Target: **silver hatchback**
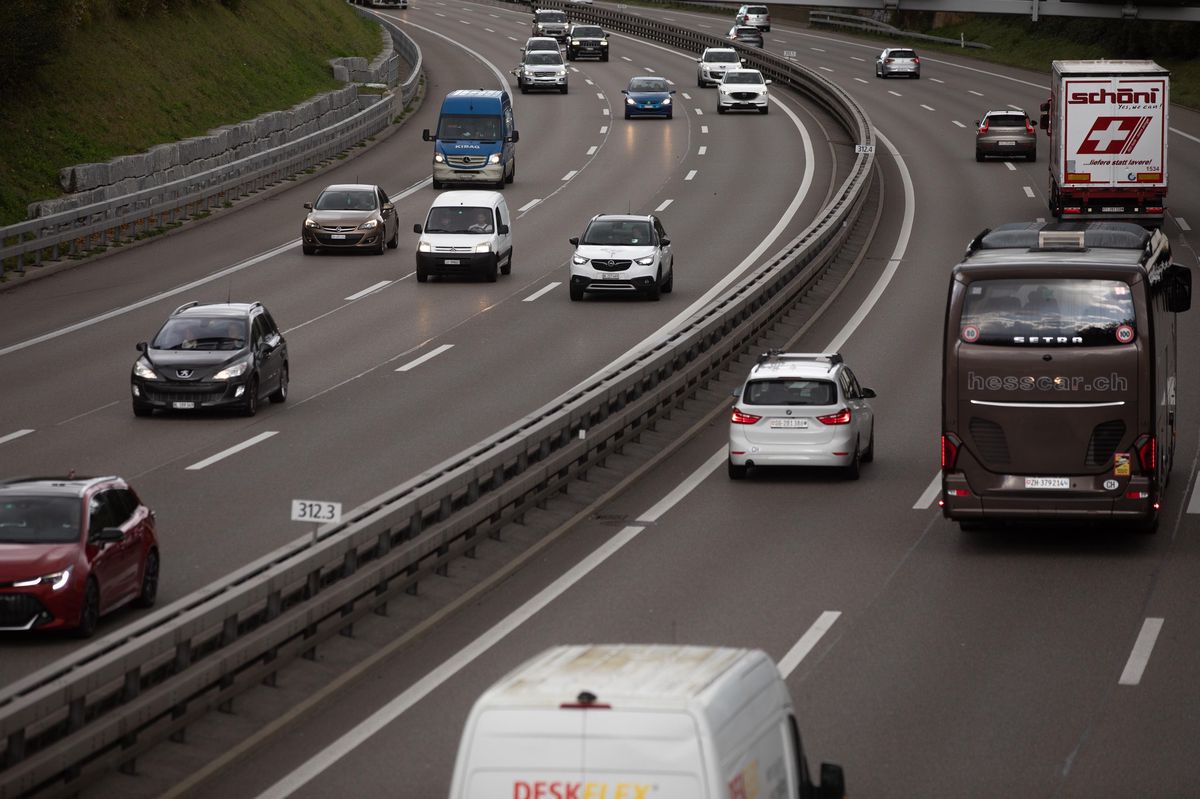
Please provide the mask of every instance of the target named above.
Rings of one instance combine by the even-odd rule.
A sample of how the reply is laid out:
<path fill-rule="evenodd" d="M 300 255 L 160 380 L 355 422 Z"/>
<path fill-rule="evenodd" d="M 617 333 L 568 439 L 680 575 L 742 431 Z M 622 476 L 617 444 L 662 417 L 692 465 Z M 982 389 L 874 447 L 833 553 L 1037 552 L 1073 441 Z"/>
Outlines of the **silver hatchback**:
<path fill-rule="evenodd" d="M 782 353 L 774 350 L 760 356 L 741 389 L 735 392 L 736 402 L 731 414 L 729 435 L 728 476 L 736 480 L 745 478 L 750 467 L 773 466 L 806 466 L 839 467 L 850 480 L 859 478 L 861 464 L 873 460 L 875 420 L 869 400 L 876 396 L 873 390 L 861 387 L 839 354 Z"/>
<path fill-rule="evenodd" d="M 920 79 L 920 60 L 914 50 L 907 48 L 887 48 L 882 51 L 876 60 L 876 77 L 885 78 L 895 75 L 904 75 Z"/>
<path fill-rule="evenodd" d="M 735 18 L 736 24 L 754 26 L 765 32 L 769 32 L 771 28 L 770 23 L 770 16 L 767 6 L 759 4 L 748 4 L 740 7 Z"/>

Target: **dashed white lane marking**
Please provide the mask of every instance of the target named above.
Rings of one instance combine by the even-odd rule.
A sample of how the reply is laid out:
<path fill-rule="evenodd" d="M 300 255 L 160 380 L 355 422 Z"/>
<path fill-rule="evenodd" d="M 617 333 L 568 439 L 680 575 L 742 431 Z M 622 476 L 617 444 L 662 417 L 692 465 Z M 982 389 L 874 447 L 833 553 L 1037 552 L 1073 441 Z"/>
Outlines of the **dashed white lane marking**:
<path fill-rule="evenodd" d="M 1028 198 L 1034 198 L 1035 196 L 1034 190 L 1028 186 L 1023 186 L 1023 190 Z"/>
<path fill-rule="evenodd" d="M 466 20 L 459 20 L 461 24 L 469 25 L 472 24 L 472 23 Z"/>
<path fill-rule="evenodd" d="M 655 210 L 656 213 L 664 211 L 668 207 L 673 203 L 673 199 L 667 199 L 660 204 Z"/>
<path fill-rule="evenodd" d="M 1187 514 L 1196 514 L 1200 513 L 1200 479 L 1198 479 L 1196 484 L 1193 487 L 1193 492 L 1186 510 Z"/>
<path fill-rule="evenodd" d="M 524 205 L 518 209 L 518 213 L 524 213 L 538 204 L 542 201 L 542 198 L 538 198 L 532 200 Z"/>
<path fill-rule="evenodd" d="M 440 346 L 421 356 L 397 368 L 395 372 L 407 372 L 419 366 L 437 356 L 451 349 L 454 345 L 450 344 L 446 344 Z"/>
<path fill-rule="evenodd" d="M 859 57 L 855 56 L 850 56 L 851 59 L 856 61 L 865 63 L 867 59 Z"/>
<path fill-rule="evenodd" d="M 1148 617 L 1144 622 L 1119 681 L 1119 685 L 1135 686 L 1139 685 L 1164 622 L 1164 618 Z"/>
<path fill-rule="evenodd" d="M 1191 230 L 1191 229 L 1187 222 L 1183 218 L 1177 217 L 1175 219 L 1177 224 L 1182 231 L 1187 232 Z"/>
<path fill-rule="evenodd" d="M 697 154 L 698 156 L 702 156 L 706 154 L 707 150 L 707 146 L 701 145 L 703 146 L 699 146 Z"/>
<path fill-rule="evenodd" d="M 689 181 L 693 180 L 697 173 L 697 170 L 690 170 L 687 174 L 684 179 L 685 181 Z"/>
<path fill-rule="evenodd" d="M 818 69 L 831 73 L 835 72 L 834 71 L 833 69 L 823 66 L 819 66 Z"/>
<path fill-rule="evenodd" d="M 854 80 L 861 83 L 866 84 L 868 83 L 868 81 L 864 79 L 856 77 L 855 76 Z"/>
<path fill-rule="evenodd" d="M 622 60 L 624 60 L 627 62 L 632 62 L 632 59 L 626 56 L 621 56 Z"/>
<path fill-rule="evenodd" d="M 599 99 L 605 99 L 605 95 L 601 92 L 597 92 L 596 94 Z"/>
<path fill-rule="evenodd" d="M 941 474 L 939 470 L 934 476 L 929 485 L 914 504 L 912 509 L 924 510 L 929 508 L 937 497 L 941 488 Z"/>
<path fill-rule="evenodd" d="M 9 442 L 35 432 L 33 429 L 22 429 L 0 437 L 0 444 Z"/>
<path fill-rule="evenodd" d="M 1016 105 L 1010 104 L 1009 103 L 1008 107 L 1015 110 L 1020 111 L 1025 110 L 1021 107 Z"/>
<path fill-rule="evenodd" d="M 610 110 L 606 107 L 602 109 L 602 115 L 607 116 L 611 115 L 610 114 Z"/>
<path fill-rule="evenodd" d="M 976 96 L 983 97 L 983 93 L 973 90 L 968 90 L 968 93 Z"/>
<path fill-rule="evenodd" d="M 572 179 L 579 172 L 576 170 L 572 170 L 567 173 L 560 179 L 563 181 L 568 181 Z"/>
<path fill-rule="evenodd" d="M 589 147 L 586 153 L 589 156 L 594 155 L 598 148 L 598 147 L 594 145 Z"/>
<path fill-rule="evenodd" d="M 666 83 L 670 86 L 672 86 L 676 85 L 673 80 L 669 79 L 666 79 Z"/>
<path fill-rule="evenodd" d="M 776 39 L 772 39 L 773 42 L 782 44 L 786 44 L 786 40 L 780 39 L 774 38 Z"/>
<path fill-rule="evenodd" d="M 893 95 L 897 97 L 902 97 L 903 95 L 897 92 L 892 90 L 888 90 L 888 93 Z"/>
<path fill-rule="evenodd" d="M 934 78 L 930 78 L 931 81 L 941 84 L 945 84 L 945 81 L 940 79 Z"/>
<path fill-rule="evenodd" d="M 585 77 L 585 81 L 587 85 L 594 85 L 594 82 L 590 79 L 586 79 Z"/>
<path fill-rule="evenodd" d="M 187 467 L 186 470 L 201 470 L 217 462 L 233 455 L 277 435 L 278 431 L 265 431 L 241 443 L 229 448 L 210 457 L 197 462 Z"/>
<path fill-rule="evenodd" d="M 515 42 L 520 40 L 515 37 L 511 36 L 508 36 L 507 38 Z"/>
<path fill-rule="evenodd" d="M 1034 220 L 1039 223 L 1045 223 L 1047 220 L 1043 217 L 1038 217 Z"/>
<path fill-rule="evenodd" d="M 922 103 L 920 107 L 929 111 L 934 111 L 937 110 L 930 106 Z"/>
<path fill-rule="evenodd" d="M 682 93 L 681 93 L 683 98 L 688 100 L 692 99 L 689 93 L 685 92 L 684 92 Z"/>
<path fill-rule="evenodd" d="M 533 294 L 523 299 L 523 302 L 532 302 L 551 291 L 562 284 L 561 282 L 553 282 L 540 289 Z"/>
<path fill-rule="evenodd" d="M 446 14 L 439 12 L 435 12 L 435 15 L 441 17 L 446 17 Z"/>
<path fill-rule="evenodd" d="M 571 65 L 570 69 L 572 72 L 579 73 L 580 70 L 576 67 Z"/>
<path fill-rule="evenodd" d="M 709 131 L 707 125 L 701 125 L 701 133 L 706 135 Z"/>
<path fill-rule="evenodd" d="M 786 679 L 812 650 L 833 625 L 842 613 L 836 611 L 824 611 L 793 647 L 785 655 L 778 663 L 778 668 L 782 676 Z"/>
<path fill-rule="evenodd" d="M 1011 162 L 1007 161 L 1004 162 L 1004 163 L 1006 167 L 1009 171 L 1016 171 L 1016 167 Z"/>
<path fill-rule="evenodd" d="M 703 111 L 699 108 L 695 108 L 694 110 L 697 115 L 703 115 Z"/>
<path fill-rule="evenodd" d="M 647 66 L 642 66 L 643 70 L 650 73 L 654 73 L 656 71 L 654 68 Z"/>
<path fill-rule="evenodd" d="M 605 125 L 600 127 L 600 134 L 606 134 L 608 131 L 608 127 L 609 126 Z"/>
<path fill-rule="evenodd" d="M 389 280 L 383 280 L 356 293 L 344 298 L 344 301 L 353 301 L 359 299 L 377 291 L 391 284 L 393 282 Z"/>
<path fill-rule="evenodd" d="M 500 16 L 496 14 L 490 14 L 489 12 L 489 17 L 497 19 L 501 18 L 500 17 Z"/>
<path fill-rule="evenodd" d="M 960 128 L 965 128 L 968 126 L 963 123 L 957 120 L 952 120 L 953 124 Z"/>
<path fill-rule="evenodd" d="M 810 47 L 811 50 L 817 52 L 827 52 L 824 49 L 816 47 Z"/>
<path fill-rule="evenodd" d="M 493 29 L 484 27 L 486 28 L 483 29 L 487 32 L 491 33 L 495 33 L 496 31 Z"/>

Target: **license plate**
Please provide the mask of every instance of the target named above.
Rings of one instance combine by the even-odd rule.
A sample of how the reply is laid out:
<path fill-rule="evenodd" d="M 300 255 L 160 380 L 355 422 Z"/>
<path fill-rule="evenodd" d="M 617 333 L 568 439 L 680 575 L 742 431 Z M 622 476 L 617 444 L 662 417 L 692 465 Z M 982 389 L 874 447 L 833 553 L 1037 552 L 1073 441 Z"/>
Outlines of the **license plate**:
<path fill-rule="evenodd" d="M 1101 211 L 1107 213 L 1121 213 L 1125 211 L 1124 207 L 1110 207 L 1106 206 L 1101 208 Z"/>
<path fill-rule="evenodd" d="M 600 275 L 601 279 L 613 280 L 620 279 L 620 273 L 605 272 L 601 272 Z"/>
<path fill-rule="evenodd" d="M 172 409 L 182 410 L 195 409 L 195 403 L 190 401 L 177 401 L 172 403 Z"/>
<path fill-rule="evenodd" d="M 330 239 L 341 240 L 347 239 L 345 234 L 331 234 Z"/>
<path fill-rule="evenodd" d="M 461 261 L 458 259 L 446 259 L 443 264 L 450 265 L 460 265 Z"/>
<path fill-rule="evenodd" d="M 1013 141 L 1009 141 L 1005 140 L 1006 141 L 999 141 L 998 144 L 1000 146 L 1015 146 L 1017 142 Z"/>
<path fill-rule="evenodd" d="M 808 427 L 808 419 L 771 419 L 769 426 L 772 428 L 807 429 Z"/>
<path fill-rule="evenodd" d="M 1070 489 L 1070 479 L 1066 477 L 1024 477 L 1024 484 L 1026 489 Z"/>

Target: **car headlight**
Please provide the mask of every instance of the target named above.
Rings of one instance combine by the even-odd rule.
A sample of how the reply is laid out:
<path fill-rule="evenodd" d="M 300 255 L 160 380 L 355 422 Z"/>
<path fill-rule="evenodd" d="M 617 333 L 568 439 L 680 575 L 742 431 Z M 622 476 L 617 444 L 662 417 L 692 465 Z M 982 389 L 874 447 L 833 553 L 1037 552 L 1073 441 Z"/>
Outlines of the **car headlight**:
<path fill-rule="evenodd" d="M 636 105 L 636 101 L 631 97 L 627 97 L 626 102 L 627 105 Z"/>
<path fill-rule="evenodd" d="M 12 582 L 13 587 L 21 588 L 26 587 L 31 587 L 39 585 L 46 585 L 55 591 L 62 589 L 69 582 L 71 574 L 71 568 L 28 580 Z"/>
<path fill-rule="evenodd" d="M 440 153 L 435 153 L 434 158 L 434 163 L 444 163 L 445 160 L 443 155 Z"/>
<path fill-rule="evenodd" d="M 485 242 L 475 246 L 474 252 L 479 253 L 486 253 L 491 251 L 491 242 Z"/>
<path fill-rule="evenodd" d="M 242 360 L 225 368 L 214 375 L 212 380 L 227 380 L 241 376 L 247 371 L 250 365 L 248 360 Z"/>
<path fill-rule="evenodd" d="M 134 365 L 134 375 L 140 378 L 151 380 L 159 380 L 160 378 L 157 374 L 144 359 L 138 359 Z"/>
<path fill-rule="evenodd" d="M 584 265 L 588 263 L 590 259 L 586 258 L 576 254 L 572 256 L 572 263 L 576 265 Z"/>
<path fill-rule="evenodd" d="M 580 45 L 580 41 L 576 39 L 571 41 L 572 46 L 578 46 Z"/>
<path fill-rule="evenodd" d="M 635 263 L 639 265 L 645 266 L 652 265 L 655 260 L 655 255 L 650 255 L 644 257 L 635 259 Z"/>
<path fill-rule="evenodd" d="M 671 98 L 668 97 L 664 99 L 662 104 L 665 105 L 670 105 L 671 103 Z"/>
<path fill-rule="evenodd" d="M 370 219 L 361 224 L 359 227 L 360 230 L 372 230 L 376 228 L 379 223 L 377 219 Z"/>
<path fill-rule="evenodd" d="M 500 153 L 494 153 L 489 156 L 488 163 L 491 164 L 499 164 L 501 159 Z"/>
<path fill-rule="evenodd" d="M 601 40 L 600 45 L 601 46 L 608 46 L 608 44 L 609 44 L 607 40 Z"/>
<path fill-rule="evenodd" d="M 320 226 L 316 221 L 310 218 L 305 219 L 304 226 L 309 229 L 318 229 Z"/>
<path fill-rule="evenodd" d="M 431 252 L 432 248 L 430 243 L 426 241 L 420 241 L 417 249 L 421 252 Z"/>

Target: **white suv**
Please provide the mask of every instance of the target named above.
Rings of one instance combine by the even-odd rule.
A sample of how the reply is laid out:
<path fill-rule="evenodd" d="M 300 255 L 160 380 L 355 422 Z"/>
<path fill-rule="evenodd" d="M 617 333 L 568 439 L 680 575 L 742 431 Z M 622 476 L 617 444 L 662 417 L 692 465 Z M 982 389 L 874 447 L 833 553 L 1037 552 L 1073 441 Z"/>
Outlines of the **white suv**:
<path fill-rule="evenodd" d="M 782 353 L 773 349 L 760 357 L 741 389 L 733 392 L 737 400 L 731 414 L 728 471 L 730 479 L 744 479 L 750 466 L 840 466 L 851 480 L 859 477 L 861 463 L 873 460 L 875 423 L 874 414 L 867 400 L 877 396 L 870 388 L 862 388 L 839 354 Z"/>
<path fill-rule="evenodd" d="M 625 294 L 640 294 L 651 300 L 659 300 L 661 294 L 671 292 L 673 288 L 673 258 L 669 239 L 659 219 L 652 215 L 626 215 L 602 214 L 591 218 L 582 237 L 573 237 L 568 241 L 577 248 L 571 259 L 569 291 L 571 301 L 581 300 L 586 292 Z"/>
<path fill-rule="evenodd" d="M 769 112 L 769 95 L 767 86 L 772 81 L 764 79 L 760 70 L 743 68 L 727 71 L 718 86 L 718 113 L 723 114 L 730 110 L 756 110 L 763 115 Z"/>
<path fill-rule="evenodd" d="M 744 60 L 735 49 L 724 47 L 709 47 L 704 50 L 698 61 L 697 74 L 697 85 L 702 88 L 711 85 L 716 85 L 720 82 L 727 70 L 741 68 Z"/>

